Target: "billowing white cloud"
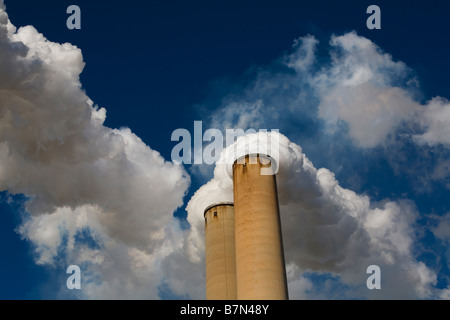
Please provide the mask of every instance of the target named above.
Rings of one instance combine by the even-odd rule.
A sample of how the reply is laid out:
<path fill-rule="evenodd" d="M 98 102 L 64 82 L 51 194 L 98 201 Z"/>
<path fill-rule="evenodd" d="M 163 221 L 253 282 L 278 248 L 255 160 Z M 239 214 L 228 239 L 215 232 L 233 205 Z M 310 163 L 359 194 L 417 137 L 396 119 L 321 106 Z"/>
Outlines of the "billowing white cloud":
<path fill-rule="evenodd" d="M 423 104 L 417 100 L 418 82 L 413 73 L 402 61 L 396 61 L 370 40 L 358 35 L 354 31 L 340 36 L 333 35 L 329 43 L 330 59 L 319 63 L 317 57 L 318 40 L 311 35 L 299 38 L 295 42 L 293 52 L 279 60 L 282 66 L 289 68 L 287 72 L 261 70 L 255 77 L 254 82 L 235 96 L 229 96 L 223 101 L 223 105 L 212 114 L 212 122 L 218 127 L 257 128 L 280 128 L 295 134 L 296 125 L 305 124 L 305 119 L 309 119 L 309 124 L 318 127 L 323 123 L 327 133 L 332 135 L 340 130 L 347 130 L 346 133 L 356 146 L 363 148 L 373 148 L 386 145 L 396 141 L 395 137 L 400 129 L 402 135 L 410 136 L 419 145 L 427 144 L 431 146 L 441 144 L 448 147 L 449 141 L 450 106 L 446 98 L 436 97 Z"/>
<path fill-rule="evenodd" d="M 407 91 L 395 86 L 395 82 L 408 76 L 408 68 L 401 62 L 394 62 L 391 56 L 383 52 L 371 41 L 352 32 L 341 36 L 333 36 L 330 41 L 331 49 L 331 63 L 314 75 L 312 80 L 320 95 L 319 117 L 325 121 L 329 129 L 334 130 L 342 122 L 348 126 L 348 133 L 357 145 L 370 148 L 385 143 L 388 135 L 394 133 L 395 128 L 404 120 L 412 119 L 419 105 L 414 102 Z"/>
<path fill-rule="evenodd" d="M 425 131 L 421 134 L 414 135 L 415 140 L 420 144 L 426 144 L 432 146 L 439 144 L 449 147 L 450 145 L 450 103 L 447 99 L 440 97 L 435 97 L 427 103 L 426 107 L 418 121 L 423 127 Z"/>
<path fill-rule="evenodd" d="M 372 84 L 365 82 L 354 86 L 337 86 L 330 90 L 323 98 L 319 107 L 319 114 L 327 123 L 330 129 L 335 128 L 342 121 L 348 125 L 348 133 L 358 146 L 368 147 L 375 147 L 386 143 L 389 134 L 394 134 L 396 130 L 402 121 L 413 119 L 417 112 L 419 105 L 411 99 L 406 91 L 396 87 L 386 88 L 382 88 Z"/>
<path fill-rule="evenodd" d="M 78 48 L 68 43 L 60 44 L 49 41 L 32 26 L 16 29 L 9 20 L 2 0 L 0 9 L 0 191 L 27 195 L 26 210 L 30 215 L 19 229 L 21 236 L 30 241 L 35 249 L 37 264 L 63 265 L 83 264 L 85 280 L 84 298 L 157 298 L 159 287 L 163 284 L 164 273 L 160 265 L 165 258 L 183 246 L 183 231 L 173 213 L 183 202 L 190 180 L 183 168 L 165 160 L 157 151 L 153 150 L 127 128 L 111 129 L 103 125 L 106 115 L 105 109 L 94 105 L 82 88 L 79 77 L 84 67 L 82 53 Z"/>
<path fill-rule="evenodd" d="M 430 145 L 439 144 L 449 145 L 449 139 L 450 107 L 446 98 L 436 97 L 423 105 L 414 99 L 414 91 L 407 84 L 414 83 L 414 78 L 408 78 L 410 71 L 404 63 L 394 61 L 390 55 L 385 53 L 371 41 L 352 32 L 341 36 L 333 36 L 330 42 L 333 51 L 331 64 L 313 76 L 321 99 L 319 106 L 319 115 L 331 127 L 336 126 L 340 121 L 345 123 L 348 127 L 348 133 L 358 146 L 370 148 L 385 144 L 389 135 L 394 135 L 401 125 L 406 123 L 409 127 L 410 133 L 418 143 L 426 143 Z M 415 127 L 421 127 L 423 131 L 417 135 Z"/>

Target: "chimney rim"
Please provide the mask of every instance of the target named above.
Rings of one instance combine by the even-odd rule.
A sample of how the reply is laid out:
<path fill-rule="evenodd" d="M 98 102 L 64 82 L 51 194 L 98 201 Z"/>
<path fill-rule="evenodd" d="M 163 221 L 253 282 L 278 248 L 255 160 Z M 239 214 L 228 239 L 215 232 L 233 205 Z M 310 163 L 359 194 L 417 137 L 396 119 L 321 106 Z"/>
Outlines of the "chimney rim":
<path fill-rule="evenodd" d="M 244 158 L 244 159 L 246 158 L 255 157 L 260 158 L 264 158 L 270 161 L 270 162 L 274 162 L 276 164 L 276 159 L 268 154 L 260 153 L 247 153 L 247 154 L 240 156 L 234 160 L 233 165 L 240 160 Z"/>
<path fill-rule="evenodd" d="M 233 179 L 233 176 L 234 166 L 239 160 L 251 157 L 263 158 L 270 161 L 270 162 L 274 167 L 276 169 L 271 169 L 275 171 L 275 172 L 278 171 L 278 162 L 276 158 L 268 154 L 260 153 L 247 153 L 247 154 L 240 156 L 234 160 L 233 164 L 231 166 L 231 170 L 227 170 L 230 177 Z"/>
<path fill-rule="evenodd" d="M 234 208 L 234 203 L 232 202 L 218 202 L 220 203 L 216 203 L 208 206 L 204 211 L 204 217 L 205 217 L 207 212 L 213 208 L 220 206 L 233 206 Z"/>

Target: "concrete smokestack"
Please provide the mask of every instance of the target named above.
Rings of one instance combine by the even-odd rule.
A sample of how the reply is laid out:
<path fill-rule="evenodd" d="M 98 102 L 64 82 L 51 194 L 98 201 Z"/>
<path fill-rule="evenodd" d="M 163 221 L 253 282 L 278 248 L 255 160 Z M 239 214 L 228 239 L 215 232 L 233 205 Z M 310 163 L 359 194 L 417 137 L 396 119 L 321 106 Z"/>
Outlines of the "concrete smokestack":
<path fill-rule="evenodd" d="M 234 162 L 233 167 L 234 202 L 235 222 L 236 270 L 237 290 L 237 300 L 288 300 L 288 294 L 279 210 L 276 180 L 276 175 L 261 175 L 261 169 L 270 167 L 273 159 L 267 156 L 254 154 L 242 157 Z"/>
<path fill-rule="evenodd" d="M 207 207 L 204 212 L 205 224 L 206 285 L 206 298 L 209 300 L 237 300 L 236 279 L 235 241 L 235 230 L 234 209 L 232 203 L 221 203 Z"/>

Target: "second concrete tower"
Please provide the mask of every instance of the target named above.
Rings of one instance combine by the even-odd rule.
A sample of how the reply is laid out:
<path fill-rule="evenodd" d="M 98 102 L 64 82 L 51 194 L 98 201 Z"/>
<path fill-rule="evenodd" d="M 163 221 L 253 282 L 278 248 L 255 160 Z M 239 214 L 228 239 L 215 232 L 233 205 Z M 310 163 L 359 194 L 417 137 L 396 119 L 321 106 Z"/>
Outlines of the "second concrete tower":
<path fill-rule="evenodd" d="M 263 155 L 247 155 L 233 162 L 233 171 L 234 203 L 236 264 L 237 300 L 283 300 L 288 299 L 288 295 L 280 219 L 276 180 L 276 175 L 262 175 L 261 173 L 273 164 L 271 158 Z"/>
<path fill-rule="evenodd" d="M 204 212 L 205 225 L 206 285 L 206 298 L 209 300 L 236 300 L 236 273 L 235 250 L 235 225 L 233 203 L 220 203 L 207 207 Z"/>

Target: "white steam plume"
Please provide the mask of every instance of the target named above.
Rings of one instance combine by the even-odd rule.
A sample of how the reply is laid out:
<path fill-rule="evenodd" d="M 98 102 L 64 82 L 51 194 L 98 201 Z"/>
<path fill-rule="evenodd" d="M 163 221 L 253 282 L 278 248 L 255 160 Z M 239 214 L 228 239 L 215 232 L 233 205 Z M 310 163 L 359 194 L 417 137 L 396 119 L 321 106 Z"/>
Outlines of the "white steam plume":
<path fill-rule="evenodd" d="M 303 272 L 329 273 L 339 278 L 343 283 L 351 288 L 351 297 L 370 297 L 397 298 L 423 298 L 430 295 L 437 276 L 422 263 L 414 260 L 411 244 L 415 241 L 413 227 L 417 214 L 413 204 L 408 201 L 386 201 L 376 204 L 371 202 L 368 196 L 359 195 L 352 191 L 341 187 L 331 171 L 324 169 L 316 169 L 298 146 L 280 133 L 279 170 L 277 178 L 285 252 L 292 298 L 304 297 L 305 284 L 311 290 L 311 283 L 301 276 Z M 201 261 L 204 248 L 203 239 L 203 211 L 208 205 L 232 199 L 232 182 L 222 165 L 216 165 L 214 178 L 198 190 L 187 205 L 188 219 L 193 227 L 191 231 L 191 258 L 195 261 Z M 367 277 L 366 268 L 374 263 L 380 266 L 386 278 L 383 292 L 369 292 L 365 286 Z"/>
<path fill-rule="evenodd" d="M 275 68 L 265 68 L 255 74 L 254 81 L 242 90 L 223 99 L 219 108 L 212 113 L 211 120 L 215 127 L 238 127 L 243 129 L 276 128 L 307 149 L 311 157 L 320 160 L 322 165 L 330 167 L 350 185 L 354 180 L 371 178 L 371 174 L 359 174 L 365 169 L 372 173 L 371 168 L 364 164 L 365 160 L 386 159 L 397 174 L 393 179 L 410 176 L 413 193 L 435 181 L 441 181 L 449 190 L 450 118 L 450 104 L 448 99 L 437 96 L 424 103 L 419 102 L 420 89 L 412 71 L 402 62 L 396 61 L 370 40 L 351 32 L 340 36 L 333 35 L 329 43 L 330 60 L 317 59 L 318 40 L 310 35 L 300 38 L 295 42 L 292 54 L 283 57 Z M 293 171 L 281 178 L 284 173 L 279 173 L 280 200 L 286 199 L 284 192 L 292 195 L 286 203 L 281 203 L 285 233 L 286 251 L 291 253 L 288 273 L 293 297 L 324 297 L 318 289 L 315 277 L 325 272 L 332 272 L 335 285 L 342 288 L 341 279 L 345 285 L 363 284 L 365 275 L 360 271 L 371 259 L 385 262 L 384 269 L 394 285 L 383 291 L 384 297 L 446 297 L 449 293 L 433 291 L 432 284 L 436 282 L 436 275 L 414 257 L 420 255 L 412 249 L 416 234 L 427 228 L 414 222 L 419 215 L 411 201 L 402 200 L 374 203 L 366 196 L 360 195 L 339 186 L 331 172 L 326 169 L 312 170 L 315 174 L 299 177 L 294 166 Z M 367 290 L 363 285 L 359 291 L 349 290 L 352 295 L 343 297 L 362 297 L 367 295 Z M 223 178 L 217 174 L 202 190 L 225 183 L 216 181 Z M 298 160 L 300 169 L 312 168 L 303 161 Z M 427 153 L 436 155 L 436 163 L 429 162 Z M 329 285 L 325 291 L 327 297 L 334 297 Z M 282 185 L 292 180 L 290 189 Z M 360 246 L 351 239 L 361 239 Z M 307 187 L 299 187 L 303 180 Z M 326 205 L 330 212 L 324 215 Z"/>

